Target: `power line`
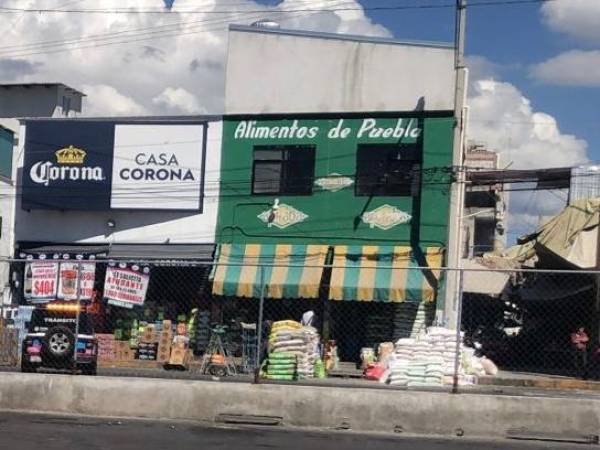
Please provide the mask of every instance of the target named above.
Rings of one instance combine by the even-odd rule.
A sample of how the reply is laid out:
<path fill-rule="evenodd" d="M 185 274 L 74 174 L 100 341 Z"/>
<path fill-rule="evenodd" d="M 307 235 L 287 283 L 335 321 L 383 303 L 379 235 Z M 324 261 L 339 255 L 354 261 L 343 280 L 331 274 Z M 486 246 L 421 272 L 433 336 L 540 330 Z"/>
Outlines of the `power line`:
<path fill-rule="evenodd" d="M 162 38 L 209 32 L 227 31 L 227 25 L 233 20 L 259 20 L 265 15 L 249 15 L 247 11 L 232 11 L 232 17 L 189 22 L 190 26 L 184 24 L 180 29 L 176 28 L 170 29 L 174 24 L 138 29 L 141 33 L 125 34 L 134 30 L 117 32 L 113 34 L 124 34 L 124 40 L 111 41 L 115 36 L 110 33 L 93 38 L 82 38 L 64 42 L 56 41 L 51 45 L 39 43 L 31 47 L 29 52 L 26 48 L 21 49 L 14 48 L 13 50 L 4 52 L 0 50 L 1 56 L 14 58 L 44 54 L 58 53 L 69 51 L 103 47 L 111 45 L 139 42 Z M 282 22 L 298 18 L 309 16 L 314 13 L 302 14 L 295 14 L 285 15 L 290 11 L 282 10 L 278 12 L 283 16 L 276 19 Z M 202 26 L 207 24 L 219 26 L 206 28 Z M 126 39 L 140 36 L 147 36 L 137 39 Z M 336 2 L 336 4 L 346 4 L 346 2 Z M 157 28 L 166 28 L 161 31 Z M 87 43 L 91 45 L 78 45 Z M 98 41 L 109 41 L 96 43 Z M 188 22 L 179 22 L 183 24 Z"/>
<path fill-rule="evenodd" d="M 3 50 L 9 50 L 13 51 L 20 50 L 41 48 L 51 46 L 64 45 L 82 42 L 109 39 L 120 35 L 131 34 L 137 36 L 139 31 L 152 32 L 157 32 L 161 29 L 166 29 L 165 32 L 170 31 L 176 31 L 182 28 L 189 28 L 200 24 L 215 23 L 221 23 L 224 19 L 202 19 L 204 20 L 184 21 L 178 21 L 165 24 L 146 27 L 129 29 L 107 33 L 95 34 L 79 37 L 49 41 L 40 41 L 28 44 L 17 44 L 4 46 L 0 46 L 0 52 Z M 332 3 L 336 5 L 353 4 L 353 2 L 347 1 L 342 2 L 336 1 Z M 232 15 L 246 15 L 246 11 L 241 10 Z M 139 33 L 140 36 L 148 33 Z"/>
<path fill-rule="evenodd" d="M 56 13 L 87 14 L 202 14 L 229 14 L 239 12 L 238 10 L 201 10 L 197 9 L 183 10 L 119 8 L 111 9 L 62 9 L 40 8 L 22 8 L 0 7 L 0 13 Z M 456 3 L 445 3 L 443 4 L 411 5 L 379 6 L 368 7 L 318 8 L 262 9 L 249 10 L 243 11 L 247 13 L 271 13 L 312 12 L 333 12 L 356 11 L 379 11 L 402 10 L 433 9 L 439 9 L 456 8 Z M 536 4 L 554 2 L 560 0 L 493 0 L 489 1 L 470 2 L 466 7 L 505 6 L 513 5 Z"/>

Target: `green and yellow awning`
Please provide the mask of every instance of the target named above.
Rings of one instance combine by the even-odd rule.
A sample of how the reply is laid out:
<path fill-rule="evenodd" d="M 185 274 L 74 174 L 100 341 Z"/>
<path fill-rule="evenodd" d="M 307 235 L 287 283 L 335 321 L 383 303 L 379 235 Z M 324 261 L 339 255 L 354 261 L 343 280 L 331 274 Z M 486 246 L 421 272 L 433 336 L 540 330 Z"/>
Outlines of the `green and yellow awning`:
<path fill-rule="evenodd" d="M 402 246 L 335 246 L 329 296 L 330 300 L 347 300 L 397 302 L 411 301 L 420 302 L 431 302 L 436 299 L 438 282 L 443 259 L 442 248 L 428 248 L 419 255 L 420 250 Z M 423 269 L 417 267 L 428 267 Z"/>
<path fill-rule="evenodd" d="M 254 244 L 221 244 L 217 251 L 216 264 L 211 275 L 213 283 L 213 294 L 223 296 L 230 296 L 259 298 L 261 294 L 261 276 L 265 286 L 265 298 L 318 298 L 323 269 L 329 246 L 323 245 Z"/>

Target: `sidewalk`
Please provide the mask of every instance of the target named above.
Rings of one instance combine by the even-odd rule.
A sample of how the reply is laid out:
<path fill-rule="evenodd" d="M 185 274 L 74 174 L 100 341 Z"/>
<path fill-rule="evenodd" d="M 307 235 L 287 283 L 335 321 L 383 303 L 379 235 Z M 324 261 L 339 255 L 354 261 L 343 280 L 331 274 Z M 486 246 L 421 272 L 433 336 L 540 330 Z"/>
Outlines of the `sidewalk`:
<path fill-rule="evenodd" d="M 445 392 L 355 388 L 351 390 L 336 386 L 322 386 L 242 383 L 233 381 L 224 383 L 207 381 L 116 377 L 92 377 L 48 374 L 0 373 L 0 410 L 31 411 L 113 417 L 161 418 L 214 422 L 224 415 L 232 417 L 265 417 L 287 426 L 413 434 L 417 435 L 504 438 L 513 430 L 539 435 L 560 433 L 565 436 L 597 435 L 600 428 L 600 398 L 593 396 L 530 395 L 525 402 L 521 396 L 478 393 L 453 394 Z"/>
<path fill-rule="evenodd" d="M 553 389 L 560 390 L 588 390 L 600 392 L 600 381 L 579 379 L 571 377 L 554 375 L 544 375 L 522 372 L 517 372 L 499 371 L 497 375 L 478 377 L 478 386 L 501 386 L 519 388 Z"/>

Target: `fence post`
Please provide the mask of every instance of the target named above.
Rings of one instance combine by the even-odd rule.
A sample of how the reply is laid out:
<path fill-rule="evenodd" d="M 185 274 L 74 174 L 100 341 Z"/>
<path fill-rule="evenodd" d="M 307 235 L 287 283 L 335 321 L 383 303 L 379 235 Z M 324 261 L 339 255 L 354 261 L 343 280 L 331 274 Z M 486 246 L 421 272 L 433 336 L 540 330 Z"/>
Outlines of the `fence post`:
<path fill-rule="evenodd" d="M 264 301 L 265 291 L 264 270 L 263 266 L 259 266 L 260 276 L 260 290 L 259 305 L 257 329 L 257 334 L 256 365 L 254 381 L 255 383 L 259 383 L 260 379 L 260 368 L 262 352 L 262 342 L 263 338 L 262 334 L 263 330 L 262 322 L 263 324 L 263 319 Z"/>
<path fill-rule="evenodd" d="M 73 361 L 73 373 L 75 374 L 77 370 L 77 356 L 78 338 L 79 332 L 80 310 L 81 307 L 80 302 L 80 291 L 82 271 L 81 272 L 82 267 L 81 262 L 78 262 L 77 269 L 76 294 L 77 309 L 76 310 L 75 334 L 74 338 Z"/>
<path fill-rule="evenodd" d="M 454 372 L 452 393 L 458 393 L 458 384 L 460 361 L 461 335 L 462 310 L 463 302 L 463 269 L 459 269 L 458 278 L 457 295 L 458 297 L 456 319 L 456 342 L 454 360 Z"/>

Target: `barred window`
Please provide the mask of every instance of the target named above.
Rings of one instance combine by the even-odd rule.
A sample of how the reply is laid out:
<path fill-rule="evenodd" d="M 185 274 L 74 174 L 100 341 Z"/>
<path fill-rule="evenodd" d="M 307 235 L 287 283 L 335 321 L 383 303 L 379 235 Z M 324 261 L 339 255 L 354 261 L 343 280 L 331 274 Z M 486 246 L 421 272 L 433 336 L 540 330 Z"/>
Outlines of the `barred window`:
<path fill-rule="evenodd" d="M 252 188 L 252 193 L 259 195 L 311 195 L 314 176 L 315 154 L 315 146 L 297 146 L 254 146 L 254 154 Z"/>

